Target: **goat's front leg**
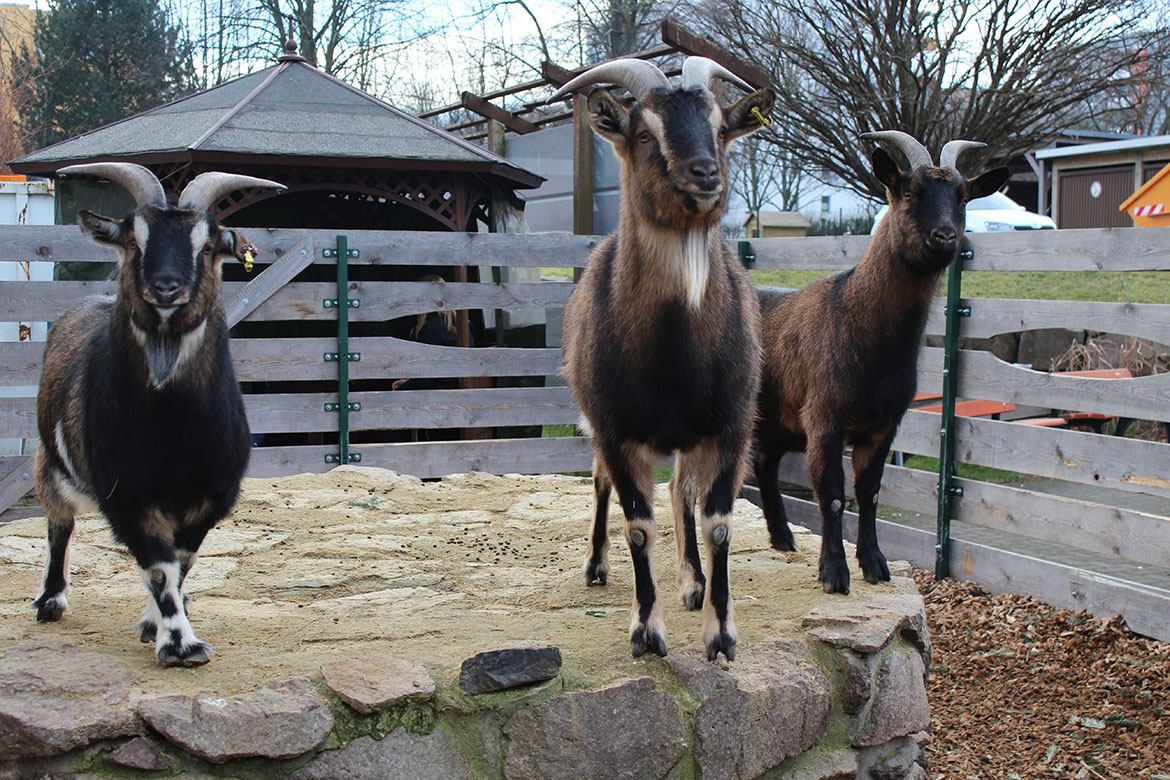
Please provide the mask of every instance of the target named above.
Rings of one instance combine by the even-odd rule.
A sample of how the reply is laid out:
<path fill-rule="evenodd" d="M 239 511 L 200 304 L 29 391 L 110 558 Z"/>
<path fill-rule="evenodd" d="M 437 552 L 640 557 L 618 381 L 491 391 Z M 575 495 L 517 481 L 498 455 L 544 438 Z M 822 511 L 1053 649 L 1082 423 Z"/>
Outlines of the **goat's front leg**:
<path fill-rule="evenodd" d="M 656 527 L 652 512 L 654 454 L 634 445 L 612 449 L 606 458 L 608 473 L 617 492 L 626 520 L 625 536 L 631 553 L 635 582 L 635 594 L 631 610 L 630 641 L 633 656 L 639 657 L 649 650 L 663 657 L 667 654 L 663 610 L 657 591 L 652 554 L 656 537 Z"/>
<path fill-rule="evenodd" d="M 885 461 L 892 443 L 893 431 L 875 442 L 854 446 L 852 457 L 855 479 L 855 491 L 858 503 L 859 520 L 857 544 L 857 557 L 866 581 L 872 584 L 891 579 L 886 559 L 878 545 L 876 530 L 876 510 Z"/>
<path fill-rule="evenodd" d="M 690 610 L 698 610 L 703 606 L 706 587 L 706 582 L 699 553 L 694 512 L 697 499 L 697 492 L 693 467 L 683 453 L 679 453 L 670 485 L 678 560 L 678 580 L 679 592 L 684 606 Z"/>
<path fill-rule="evenodd" d="M 141 639 L 145 642 L 154 639 L 156 659 L 164 666 L 196 666 L 208 663 L 212 650 L 211 646 L 196 637 L 187 617 L 181 588 L 182 567 L 173 545 L 154 535 L 142 534 L 127 541 L 128 545 L 139 564 L 143 581 L 150 596 L 145 614 L 138 626 Z"/>
<path fill-rule="evenodd" d="M 729 556 L 732 508 L 741 483 L 744 462 L 742 448 L 737 452 L 716 452 L 713 447 L 708 452 L 718 469 L 702 497 L 703 508 L 702 527 L 708 557 L 709 585 L 703 607 L 703 639 L 709 661 L 715 661 L 721 652 L 730 661 L 734 660 L 738 634 L 734 624 L 734 604 L 730 594 L 729 569 Z"/>
<path fill-rule="evenodd" d="M 68 608 L 69 572 L 69 554 L 71 534 L 74 530 L 76 507 L 64 494 L 60 482 L 65 477 L 51 467 L 43 444 L 36 453 L 37 490 L 47 517 L 47 552 L 41 591 L 32 604 L 37 613 L 37 620 L 43 622 L 58 620 Z"/>
<path fill-rule="evenodd" d="M 807 455 L 808 469 L 822 518 L 822 543 L 818 579 L 822 582 L 826 593 L 849 593 L 850 576 L 844 550 L 842 521 L 845 501 L 844 472 L 842 465 L 843 439 L 830 431 L 817 435 L 809 434 Z"/>
<path fill-rule="evenodd" d="M 779 466 L 784 452 L 768 451 L 761 448 L 756 450 L 754 469 L 772 548 L 781 551 L 796 551 L 795 540 L 787 520 L 779 487 Z"/>
<path fill-rule="evenodd" d="M 607 524 L 609 502 L 612 484 L 601 458 L 595 456 L 593 468 L 594 477 L 595 509 L 589 540 L 589 547 L 585 561 L 585 586 L 592 586 L 595 582 L 603 586 L 607 584 L 608 574 L 610 569 L 608 558 L 609 544 Z"/>

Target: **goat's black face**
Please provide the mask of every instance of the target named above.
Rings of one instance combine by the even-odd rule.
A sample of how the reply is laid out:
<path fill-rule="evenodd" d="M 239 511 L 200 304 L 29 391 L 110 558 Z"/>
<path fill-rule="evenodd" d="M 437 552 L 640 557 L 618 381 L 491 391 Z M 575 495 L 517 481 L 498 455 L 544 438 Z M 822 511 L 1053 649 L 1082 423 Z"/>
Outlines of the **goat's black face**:
<path fill-rule="evenodd" d="M 630 186 L 624 188 L 640 202 L 640 211 L 662 224 L 675 227 L 718 221 L 727 202 L 727 154 L 732 140 L 762 127 L 752 108 L 759 108 L 765 115 L 770 112 L 774 97 L 770 90 L 760 90 L 729 106 L 720 106 L 711 92 L 701 86 L 652 90 L 639 100 L 618 101 L 607 91 L 595 90 L 588 101 L 595 130 L 612 143 L 623 164 L 623 177 Z"/>
<path fill-rule="evenodd" d="M 168 321 L 181 330 L 186 308 L 196 309 L 192 318 L 200 320 L 206 315 L 208 306 L 218 298 L 220 285 L 220 264 L 226 256 L 242 257 L 244 248 L 251 246 L 234 231 L 221 228 L 207 213 L 169 207 L 142 206 L 122 221 L 117 221 L 85 211 L 79 212 L 78 220 L 84 234 L 97 243 L 115 248 L 119 256 L 120 294 L 142 302 L 134 307 L 145 321 L 139 324 L 146 326 Z"/>
<path fill-rule="evenodd" d="M 1009 175 L 1007 168 L 998 168 L 969 180 L 952 168 L 921 166 L 910 172 L 903 172 L 885 151 L 879 148 L 873 154 L 874 174 L 886 185 L 889 202 L 890 236 L 900 254 L 925 271 L 936 271 L 948 265 L 955 257 L 965 226 L 965 211 L 967 202 L 994 192 L 1004 185 Z"/>

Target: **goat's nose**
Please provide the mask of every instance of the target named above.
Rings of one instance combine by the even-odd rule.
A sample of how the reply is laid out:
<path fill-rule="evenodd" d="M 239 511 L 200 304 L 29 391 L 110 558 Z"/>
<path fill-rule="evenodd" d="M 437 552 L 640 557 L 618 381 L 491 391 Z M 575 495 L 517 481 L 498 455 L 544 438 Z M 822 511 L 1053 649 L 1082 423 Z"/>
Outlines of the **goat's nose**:
<path fill-rule="evenodd" d="M 711 189 L 718 184 L 719 169 L 716 160 L 706 157 L 699 157 L 691 160 L 689 167 L 689 172 L 692 178 L 706 189 Z"/>
<path fill-rule="evenodd" d="M 175 296 L 181 287 L 181 280 L 176 276 L 154 276 L 150 282 L 151 288 L 155 295 L 161 300 L 166 300 Z"/>
<path fill-rule="evenodd" d="M 930 237 L 930 243 L 939 249 L 948 248 L 954 245 L 957 239 L 957 234 L 954 228 L 950 227 L 937 227 L 932 230 Z"/>

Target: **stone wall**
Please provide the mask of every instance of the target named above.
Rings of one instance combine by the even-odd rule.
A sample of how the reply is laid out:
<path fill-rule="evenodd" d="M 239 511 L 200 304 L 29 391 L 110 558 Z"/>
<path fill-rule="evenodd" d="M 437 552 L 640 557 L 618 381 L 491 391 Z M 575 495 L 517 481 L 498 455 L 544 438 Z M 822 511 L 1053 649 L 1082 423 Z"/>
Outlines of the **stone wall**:
<path fill-rule="evenodd" d="M 25 640 L 0 653 L 0 779 L 131 777 L 346 779 L 351 778 L 505 778 L 513 780 L 705 778 L 723 780 L 822 780 L 857 777 L 866 780 L 918 780 L 926 777 L 923 749 L 931 722 L 924 684 L 931 660 L 922 599 L 910 587 L 864 600 L 830 598 L 803 616 L 798 636 L 744 645 L 730 666 L 707 663 L 696 646 L 645 663 L 647 674 L 596 686 L 550 651 L 530 649 L 468 660 L 459 679 L 433 680 L 423 664 L 411 659 L 376 654 L 327 664 L 311 679 L 259 681 L 243 693 L 149 695 L 136 688 L 138 674 L 114 658 L 55 640 Z M 514 687 L 472 694 L 501 685 Z"/>

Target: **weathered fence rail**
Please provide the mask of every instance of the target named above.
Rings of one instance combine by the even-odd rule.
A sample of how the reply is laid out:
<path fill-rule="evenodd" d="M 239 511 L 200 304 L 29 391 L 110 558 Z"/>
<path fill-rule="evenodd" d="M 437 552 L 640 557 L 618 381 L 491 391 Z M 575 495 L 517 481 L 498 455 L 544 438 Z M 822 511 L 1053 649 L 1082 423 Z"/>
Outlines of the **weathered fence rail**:
<path fill-rule="evenodd" d="M 1136 630 L 1170 640 L 1170 448 L 1168 444 L 986 419 L 957 419 L 953 425 L 957 462 L 1010 470 L 1024 475 L 1019 487 L 966 479 L 962 464 L 955 482 L 952 564 L 955 574 L 995 589 L 1032 593 L 1058 605 L 1124 615 Z M 580 437 L 537 438 L 496 437 L 494 429 L 573 423 L 578 415 L 566 388 L 544 382 L 561 368 L 558 347 L 440 347 L 388 336 L 350 336 L 347 348 L 361 357 L 348 365 L 351 391 L 350 433 L 475 428 L 483 438 L 458 441 L 395 441 L 350 444 L 363 463 L 428 477 L 475 469 L 502 473 L 588 470 L 589 444 Z M 247 323 L 318 323 L 315 335 L 233 339 L 235 366 L 243 383 L 282 383 L 281 392 L 254 392 L 245 396 L 253 432 L 284 443 L 255 448 L 250 473 L 256 477 L 330 469 L 326 457 L 336 453 L 338 414 L 325 408 L 337 400 L 337 366 L 323 357 L 337 350 L 338 339 L 318 334 L 338 316 L 322 302 L 339 296 L 333 282 L 295 280 L 305 267 L 336 265 L 324 252 L 338 243 L 333 231 L 245 230 L 261 251 L 257 262 L 272 264 L 250 282 L 224 284 L 229 318 Z M 351 324 L 385 322 L 441 310 L 544 309 L 554 321 L 573 287 L 568 282 L 492 283 L 490 269 L 510 267 L 583 267 L 597 238 L 559 235 L 506 235 L 346 231 L 348 246 L 360 250 L 349 269 L 382 266 L 479 266 L 489 281 L 434 283 L 368 280 L 378 273 L 362 272 L 346 286 L 346 296 L 361 303 L 347 312 Z M 1057 376 L 1005 363 L 986 352 L 961 348 L 956 359 L 959 396 L 1141 419 L 1170 420 L 1170 374 L 1113 380 Z M 1170 271 L 1170 229 L 1036 232 L 974 235 L 966 271 Z M 981 338 L 1039 328 L 1064 327 L 1130 335 L 1170 345 L 1170 305 L 983 299 L 962 300 L 972 313 L 961 321 L 961 336 Z M 930 568 L 935 560 L 938 475 L 890 465 L 883 483 L 882 506 L 903 510 L 898 519 L 884 511 L 879 534 L 887 554 Z M 844 270 L 857 263 L 869 237 L 752 240 L 756 268 Z M 110 261 L 71 227 L 0 227 L 0 260 L 55 262 Z M 0 321 L 49 321 L 83 296 L 114 289 L 103 282 L 1 282 Z M 26 387 L 38 383 L 43 345 L 32 343 L 0 343 L 0 387 Z M 940 415 L 911 409 L 893 446 L 899 453 L 938 456 Z M 34 398 L 0 398 L 0 438 L 36 437 Z M 364 390 L 362 382 L 389 378 L 468 378 L 490 387 L 460 389 Z M 31 489 L 27 457 L 0 457 L 0 509 Z M 919 360 L 919 389 L 942 388 L 942 348 L 925 347 Z M 820 517 L 812 503 L 786 496 L 793 519 L 818 529 Z M 1092 487 L 1089 493 L 1063 497 L 1040 489 L 1033 478 Z M 782 479 L 807 486 L 803 457 L 785 458 Z M 931 311 L 927 334 L 942 337 L 947 326 L 941 297 Z M 1145 501 L 1135 509 L 1127 498 Z"/>
<path fill-rule="evenodd" d="M 1021 487 L 964 479 L 962 464 L 954 484 L 951 564 L 956 577 L 975 580 L 996 591 L 1031 593 L 1060 606 L 1125 616 L 1133 629 L 1170 641 L 1170 444 L 1055 428 L 1044 428 L 990 419 L 958 418 L 953 423 L 956 462 L 1019 472 Z M 1130 418 L 1170 422 L 1170 373 L 1119 380 L 1061 376 L 1004 362 L 985 350 L 960 349 L 957 358 L 957 393 L 961 397 Z M 974 255 L 963 264 L 964 271 L 1170 271 L 1170 229 L 1126 229 L 968 235 Z M 980 338 L 1044 328 L 1068 328 L 1137 337 L 1170 345 L 1170 305 L 965 298 L 958 305 L 970 308 L 970 316 L 957 318 L 961 338 Z M 939 480 L 936 474 L 888 465 L 881 493 L 883 504 L 928 517 L 926 522 L 884 519 L 879 534 L 885 552 L 931 569 L 935 562 Z M 869 237 L 752 240 L 757 268 L 842 270 L 856 263 Z M 894 444 L 895 451 L 936 457 L 940 454 L 941 415 L 912 409 L 907 413 Z M 919 362 L 919 390 L 942 392 L 943 348 L 923 347 Z M 816 530 L 821 523 L 813 503 L 786 497 L 793 517 Z M 946 335 L 945 298 L 937 298 L 926 327 L 928 337 Z M 781 478 L 796 484 L 809 485 L 802 458 L 789 458 Z M 1038 488 L 1054 480 L 1093 488 L 1066 497 Z"/>

